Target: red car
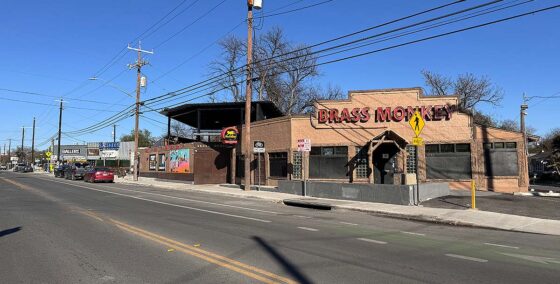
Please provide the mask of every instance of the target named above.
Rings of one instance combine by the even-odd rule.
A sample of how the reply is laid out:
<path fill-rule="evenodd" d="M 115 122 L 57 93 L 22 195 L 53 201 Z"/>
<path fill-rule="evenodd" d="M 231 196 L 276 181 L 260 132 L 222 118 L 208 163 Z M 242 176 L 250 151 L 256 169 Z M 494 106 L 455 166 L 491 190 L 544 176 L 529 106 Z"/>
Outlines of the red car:
<path fill-rule="evenodd" d="M 84 181 L 88 182 L 92 182 L 92 183 L 100 181 L 103 182 L 110 182 L 110 183 L 114 182 L 114 173 L 112 169 L 101 167 L 93 167 L 88 169 L 87 169 L 84 176 Z"/>

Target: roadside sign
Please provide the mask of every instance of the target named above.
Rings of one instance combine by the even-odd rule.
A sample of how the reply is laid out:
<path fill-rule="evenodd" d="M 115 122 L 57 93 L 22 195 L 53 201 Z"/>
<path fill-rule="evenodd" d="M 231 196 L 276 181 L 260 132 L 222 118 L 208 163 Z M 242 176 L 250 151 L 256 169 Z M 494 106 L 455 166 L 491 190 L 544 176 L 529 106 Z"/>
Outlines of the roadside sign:
<path fill-rule="evenodd" d="M 311 143 L 310 139 L 306 139 L 308 138 L 304 139 L 298 139 L 298 152 L 310 152 L 311 150 Z"/>
<path fill-rule="evenodd" d="M 48 159 L 51 157 L 52 153 L 48 151 L 46 152 L 45 153 L 45 157 Z"/>
<path fill-rule="evenodd" d="M 412 144 L 416 146 L 420 146 L 423 145 L 423 139 L 420 137 L 414 137 L 412 140 Z"/>
<path fill-rule="evenodd" d="M 253 141 L 254 149 L 253 147 L 253 152 L 256 153 L 264 153 L 265 151 L 265 145 L 264 141 Z"/>
<path fill-rule="evenodd" d="M 422 131 L 425 125 L 425 121 L 424 120 L 420 114 L 418 110 L 417 109 L 410 119 L 409 122 L 410 125 L 415 134 L 415 137 L 418 137 Z"/>

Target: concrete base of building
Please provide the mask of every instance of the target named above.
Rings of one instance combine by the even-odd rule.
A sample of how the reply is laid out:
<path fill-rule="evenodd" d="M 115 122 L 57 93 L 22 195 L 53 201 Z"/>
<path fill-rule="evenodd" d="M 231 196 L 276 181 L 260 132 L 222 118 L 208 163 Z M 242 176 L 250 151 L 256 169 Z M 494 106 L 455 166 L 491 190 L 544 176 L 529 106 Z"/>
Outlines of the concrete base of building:
<path fill-rule="evenodd" d="M 415 195 L 416 189 L 416 185 L 397 185 L 375 184 L 355 184 L 327 182 L 307 181 L 305 196 L 335 199 L 385 203 L 403 205 L 413 205 L 416 199 Z M 419 193 L 420 201 L 424 201 L 442 196 L 450 195 L 449 185 L 446 183 L 428 183 L 426 184 L 421 184 Z M 284 180 L 286 181 L 279 181 L 278 189 L 264 189 L 264 191 L 273 191 L 304 196 L 302 181 Z"/>

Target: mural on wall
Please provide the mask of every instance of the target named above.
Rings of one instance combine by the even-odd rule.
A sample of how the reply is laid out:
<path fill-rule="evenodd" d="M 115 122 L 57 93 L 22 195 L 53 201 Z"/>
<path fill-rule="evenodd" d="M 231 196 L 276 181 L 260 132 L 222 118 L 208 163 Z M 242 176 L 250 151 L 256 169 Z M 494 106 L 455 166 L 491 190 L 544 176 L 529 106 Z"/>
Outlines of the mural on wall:
<path fill-rule="evenodd" d="M 181 149 L 177 150 L 174 150 L 170 151 L 170 169 L 172 173 L 190 173 L 191 171 L 189 159 L 190 155 L 190 149 Z"/>

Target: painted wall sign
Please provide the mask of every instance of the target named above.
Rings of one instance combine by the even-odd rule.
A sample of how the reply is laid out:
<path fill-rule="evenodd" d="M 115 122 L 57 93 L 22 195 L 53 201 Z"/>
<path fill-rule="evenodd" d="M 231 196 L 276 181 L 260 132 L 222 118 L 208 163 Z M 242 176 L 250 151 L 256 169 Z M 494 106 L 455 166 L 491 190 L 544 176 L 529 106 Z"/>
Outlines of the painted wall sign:
<path fill-rule="evenodd" d="M 120 142 L 100 142 L 98 146 L 101 150 L 105 149 L 112 150 L 118 150 L 120 147 Z"/>
<path fill-rule="evenodd" d="M 228 128 L 224 128 L 221 133 L 222 142 L 225 144 L 237 144 L 238 140 L 238 131 L 236 127 L 226 127 Z"/>
<path fill-rule="evenodd" d="M 170 171 L 173 173 L 191 173 L 192 171 L 190 167 L 190 149 L 182 149 L 178 150 L 174 150 L 170 151 L 169 155 L 170 159 L 169 163 Z"/>
<path fill-rule="evenodd" d="M 340 123 L 344 122 L 349 123 L 355 123 L 359 122 L 364 123 L 372 119 L 376 122 L 394 122 L 409 121 L 417 109 L 425 121 L 431 121 L 450 120 L 457 106 L 449 105 L 429 105 L 427 106 L 418 106 L 414 107 L 410 106 L 405 107 L 401 106 L 393 107 L 378 107 L 375 109 L 368 107 L 357 108 L 329 109 L 319 109 L 317 112 L 317 118 L 319 123 Z"/>

